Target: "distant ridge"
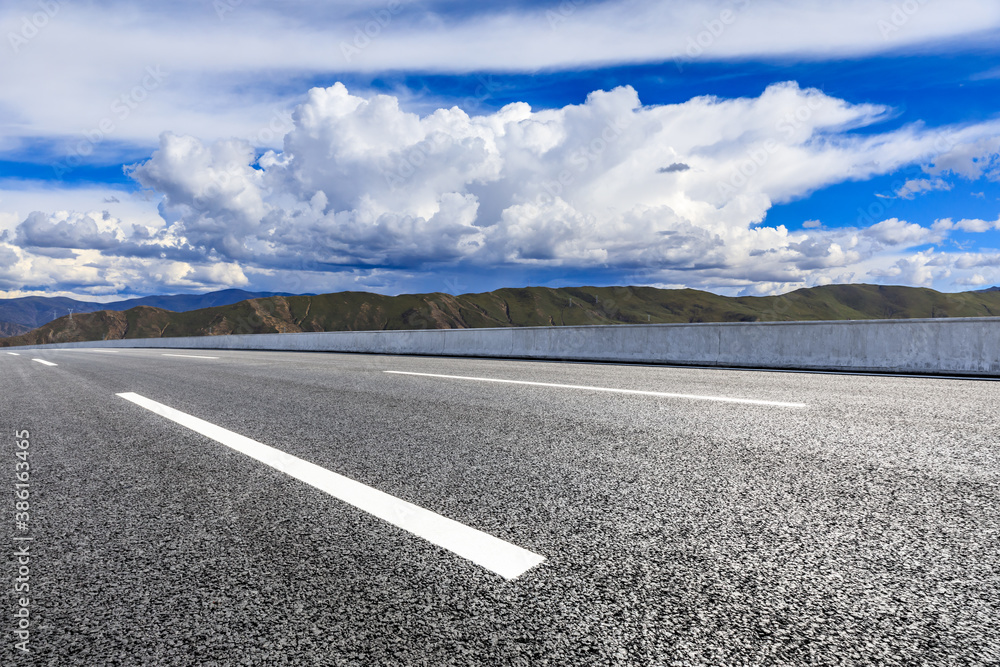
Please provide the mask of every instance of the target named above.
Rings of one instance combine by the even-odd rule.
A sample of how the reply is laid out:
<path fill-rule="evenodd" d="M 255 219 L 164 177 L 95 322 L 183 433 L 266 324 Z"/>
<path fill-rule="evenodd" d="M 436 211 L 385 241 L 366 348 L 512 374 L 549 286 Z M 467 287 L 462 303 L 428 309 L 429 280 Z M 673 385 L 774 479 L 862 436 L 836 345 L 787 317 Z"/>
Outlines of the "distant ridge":
<path fill-rule="evenodd" d="M 31 330 L 31 328 L 20 324 L 0 321 L 0 337 L 5 337 L 14 336 L 26 333 Z"/>
<path fill-rule="evenodd" d="M 273 292 L 252 292 L 236 289 L 228 289 L 202 294 L 180 294 L 151 296 L 107 303 L 91 302 L 62 297 L 23 297 L 11 299 L 0 299 L 0 335 L 10 335 L 3 326 L 19 325 L 25 332 L 72 313 L 86 313 L 104 310 L 123 311 L 139 306 L 149 306 L 177 312 L 183 312 L 217 306 L 229 305 L 250 299 L 274 296 L 293 296 L 287 293 Z"/>
<path fill-rule="evenodd" d="M 523 288 L 457 296 L 440 293 L 394 296 L 357 292 L 299 296 L 274 296 L 184 312 L 174 312 L 142 304 L 124 311 L 107 310 L 61 318 L 23 335 L 0 339 L 0 346 L 115 339 L 313 331 L 341 331 L 661 323 L 895 319 L 1000 316 L 1000 290 L 949 294 L 921 288 L 865 285 L 831 285 L 804 289 L 774 297 L 727 297 L 695 290 L 664 290 L 648 287 Z"/>

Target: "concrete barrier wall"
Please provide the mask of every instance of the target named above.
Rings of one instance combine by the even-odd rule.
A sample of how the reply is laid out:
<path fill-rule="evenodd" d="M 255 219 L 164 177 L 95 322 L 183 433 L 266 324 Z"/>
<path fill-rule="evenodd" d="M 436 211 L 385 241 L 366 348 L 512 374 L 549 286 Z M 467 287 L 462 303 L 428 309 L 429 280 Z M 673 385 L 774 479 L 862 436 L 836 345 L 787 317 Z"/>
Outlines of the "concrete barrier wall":
<path fill-rule="evenodd" d="M 576 360 L 760 368 L 1000 376 L 1000 318 L 958 318 L 946 319 L 815 322 L 671 324 L 554 327 L 272 334 L 121 340 L 41 346 L 47 348 L 102 347 L 318 351 L 387 354 Z"/>

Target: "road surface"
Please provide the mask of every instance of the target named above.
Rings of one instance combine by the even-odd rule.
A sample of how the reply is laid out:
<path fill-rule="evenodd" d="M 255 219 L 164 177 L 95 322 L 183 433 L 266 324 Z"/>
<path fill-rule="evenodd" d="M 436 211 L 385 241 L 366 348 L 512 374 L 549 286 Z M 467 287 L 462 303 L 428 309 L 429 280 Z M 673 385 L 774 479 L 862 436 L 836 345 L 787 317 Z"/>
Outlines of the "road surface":
<path fill-rule="evenodd" d="M 29 516 L 19 527 L 14 521 L 16 498 L 8 493 L 3 665 L 695 665 L 1000 664 L 1000 444 L 1000 384 L 991 381 L 693 369 L 596 364 L 267 352 L 139 350 L 0 351 L 0 422 L 5 427 L 0 481 L 14 489 L 17 462 L 30 461 Z M 15 647 L 21 602 L 13 587 L 26 543 L 30 570 L 29 655 Z"/>

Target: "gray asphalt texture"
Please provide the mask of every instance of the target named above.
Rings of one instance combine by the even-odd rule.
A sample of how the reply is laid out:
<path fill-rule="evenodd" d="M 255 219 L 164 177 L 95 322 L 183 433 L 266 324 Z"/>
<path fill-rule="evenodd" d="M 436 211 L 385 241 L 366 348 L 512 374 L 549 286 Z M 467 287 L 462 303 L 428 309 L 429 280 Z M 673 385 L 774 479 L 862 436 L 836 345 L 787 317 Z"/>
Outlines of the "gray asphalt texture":
<path fill-rule="evenodd" d="M 26 657 L 13 649 L 15 597 L 7 580 L 0 664 L 70 665 L 1000 665 L 1000 502 L 1000 382 L 643 367 L 611 365 L 298 353 L 206 352 L 219 360 L 164 357 L 159 350 L 55 351 L 0 355 L 0 422 L 4 429 L 0 483 L 14 483 L 14 430 L 31 430 L 32 654 Z M 130 391 L 240 433 L 541 554 L 548 561 L 511 582 L 114 395 Z M 809 407 L 796 409 L 385 374 L 385 369 L 798 402 Z M 1 575 L 13 580 L 16 563 L 6 548 Z"/>

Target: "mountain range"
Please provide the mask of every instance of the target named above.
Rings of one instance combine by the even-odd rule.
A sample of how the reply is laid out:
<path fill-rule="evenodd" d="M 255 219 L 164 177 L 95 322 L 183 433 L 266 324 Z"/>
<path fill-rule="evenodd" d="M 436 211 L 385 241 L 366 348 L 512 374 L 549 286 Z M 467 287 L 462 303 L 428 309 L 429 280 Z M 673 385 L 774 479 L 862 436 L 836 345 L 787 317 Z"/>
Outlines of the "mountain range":
<path fill-rule="evenodd" d="M 286 293 L 267 292 L 263 293 L 232 289 L 201 294 L 184 294 L 149 296 L 107 303 L 84 301 L 62 297 L 24 297 L 9 299 L 0 299 L 0 337 L 22 334 L 71 313 L 88 313 L 106 310 L 113 311 L 124 311 L 139 306 L 148 306 L 171 311 L 180 312 L 233 304 L 250 299 L 274 296 L 292 296 Z"/>
<path fill-rule="evenodd" d="M 784 295 L 764 297 L 728 297 L 691 289 L 665 290 L 649 287 L 522 288 L 456 296 L 442 293 L 390 296 L 360 292 L 294 296 L 274 295 L 182 312 L 142 304 L 125 310 L 111 309 L 63 316 L 29 332 L 0 340 L 0 346 L 111 339 L 315 331 L 543 326 L 656 323 L 934 318 L 1000 316 L 1000 291 L 945 293 L 923 288 L 865 285 L 833 285 L 801 289 Z"/>

